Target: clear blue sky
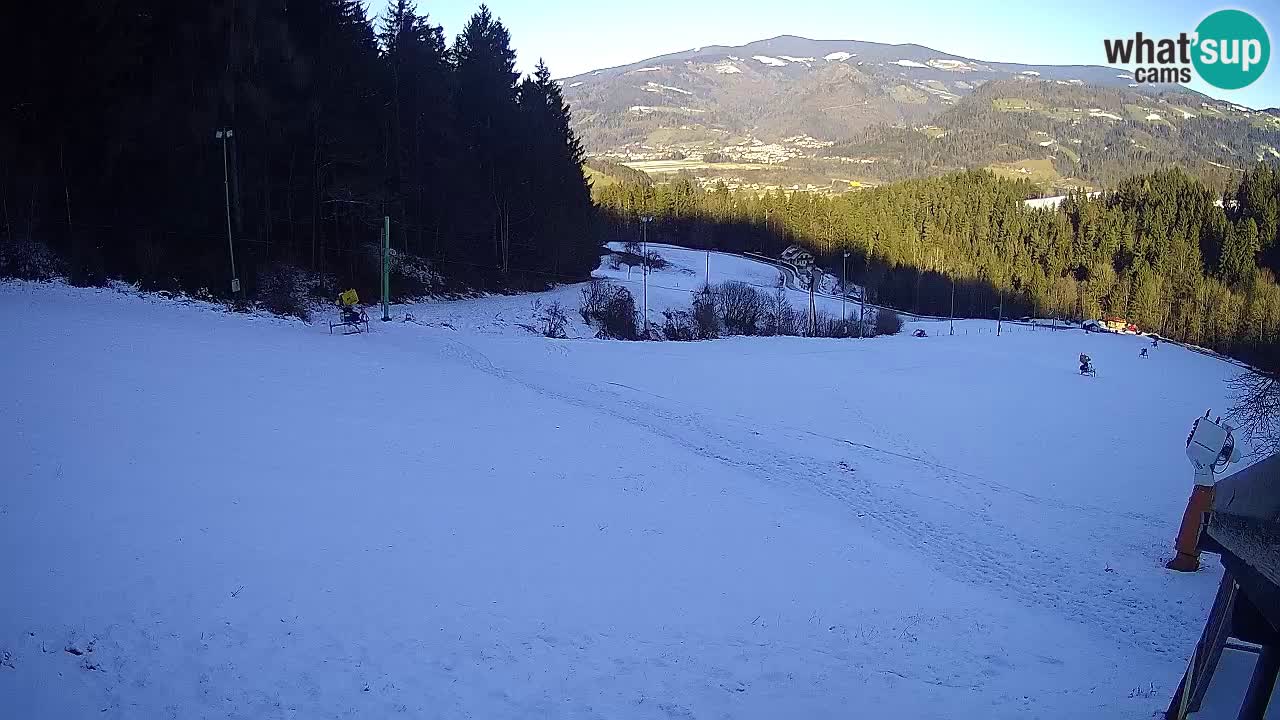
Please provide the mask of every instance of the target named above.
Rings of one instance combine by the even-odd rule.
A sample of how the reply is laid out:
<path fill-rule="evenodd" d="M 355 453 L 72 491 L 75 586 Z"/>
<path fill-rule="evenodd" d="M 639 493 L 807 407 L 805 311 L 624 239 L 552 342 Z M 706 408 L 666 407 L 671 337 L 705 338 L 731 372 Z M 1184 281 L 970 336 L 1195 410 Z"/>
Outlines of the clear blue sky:
<path fill-rule="evenodd" d="M 785 34 L 818 39 L 848 39 L 892 43 L 916 43 L 942 51 L 981 60 L 1049 64 L 1104 64 L 1103 38 L 1131 37 L 1136 30 L 1155 37 L 1171 37 L 1194 28 L 1206 14 L 1229 6 L 1250 12 L 1267 27 L 1274 51 L 1265 75 L 1249 87 L 1235 91 L 1221 91 L 1196 81 L 1191 87 L 1207 94 L 1256 108 L 1280 106 L 1280 61 L 1274 48 L 1280 28 L 1280 3 L 1252 1 L 1223 4 L 1184 1 L 1068 0 L 1028 2 L 968 2 L 953 0 L 732 0 L 490 0 L 489 7 L 510 29 L 522 72 L 529 72 L 541 56 L 557 78 L 595 69 L 631 63 L 650 57 L 706 45 L 735 45 Z M 449 41 L 480 4 L 478 0 L 420 0 L 418 9 L 443 27 Z M 388 0 L 368 0 L 371 15 L 383 12 Z"/>

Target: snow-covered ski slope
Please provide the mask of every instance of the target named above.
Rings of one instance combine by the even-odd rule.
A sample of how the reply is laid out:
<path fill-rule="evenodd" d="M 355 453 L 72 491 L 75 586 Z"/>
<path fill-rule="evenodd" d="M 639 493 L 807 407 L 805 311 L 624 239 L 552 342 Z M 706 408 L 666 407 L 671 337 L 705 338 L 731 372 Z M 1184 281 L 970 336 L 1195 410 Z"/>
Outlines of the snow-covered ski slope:
<path fill-rule="evenodd" d="M 1198 575 L 1176 575 L 1162 568 L 1192 480 L 1181 450 L 1192 418 L 1224 406 L 1223 382 L 1237 367 L 1164 344 L 1140 360 L 1142 338 L 1020 328 L 996 339 L 989 323 L 957 322 L 957 336 L 926 322 L 932 337 L 861 340 L 738 338 L 692 344 L 546 339 L 524 330 L 533 298 L 528 295 L 399 306 L 367 336 L 329 336 L 327 328 L 123 292 L 19 283 L 0 285 L 0 550 L 0 716 L 16 718 L 244 717 L 879 718 L 1147 717 L 1166 702 L 1198 634 L 1220 572 L 1212 558 Z M 701 283 L 706 255 L 690 251 L 670 273 L 651 276 L 650 306 L 688 301 L 687 290 Z M 712 256 L 712 277 L 773 283 L 766 267 Z M 1075 374 L 1080 351 L 1095 358 L 1097 378 Z M 576 309 L 578 286 L 544 294 Z"/>

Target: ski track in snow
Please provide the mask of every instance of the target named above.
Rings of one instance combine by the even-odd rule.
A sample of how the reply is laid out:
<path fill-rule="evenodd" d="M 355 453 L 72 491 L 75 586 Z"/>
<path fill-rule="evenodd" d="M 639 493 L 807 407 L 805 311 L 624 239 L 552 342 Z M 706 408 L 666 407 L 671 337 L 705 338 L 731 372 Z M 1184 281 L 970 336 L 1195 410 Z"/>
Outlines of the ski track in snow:
<path fill-rule="evenodd" d="M 829 457 L 800 456 L 777 446 L 769 437 L 794 437 L 795 431 L 783 427 L 761 428 L 757 422 L 723 428 L 723 421 L 713 416 L 676 410 L 598 388 L 583 393 L 566 384 L 553 389 L 496 367 L 484 354 L 459 341 L 449 341 L 441 355 L 553 399 L 617 418 L 676 443 L 694 453 L 750 473 L 764 482 L 791 488 L 809 487 L 843 504 L 860 517 L 869 519 L 895 543 L 911 547 L 933 561 L 940 571 L 960 581 L 989 585 L 1011 599 L 1073 617 L 1086 626 L 1114 628 L 1145 627 L 1142 631 L 1123 633 L 1120 638 L 1142 649 L 1159 653 L 1185 653 L 1185 632 L 1178 628 L 1181 616 L 1174 601 L 1148 597 L 1117 582 L 1102 599 L 1095 596 L 1090 582 L 1098 573 L 1091 554 L 1082 556 L 1070 541 L 1062 543 L 1044 564 L 1025 565 L 1002 549 L 1028 545 L 983 510 L 994 492 L 1006 492 L 1011 489 L 971 476 L 933 461 L 912 456 L 883 436 L 877 439 L 889 448 L 834 438 L 823 439 L 866 449 L 882 458 L 875 464 L 864 461 L 855 468 L 873 475 L 877 465 L 898 467 L 905 472 L 927 473 L 938 482 L 962 493 L 969 502 L 950 509 L 972 514 L 982 527 L 980 533 L 959 533 L 903 503 L 902 496 L 909 488 L 877 485 L 873 480 L 853 489 Z M 1130 515 L 1111 517 L 1105 508 L 1052 502 L 1019 492 L 1020 510 L 1046 516 L 1047 523 L 1068 525 L 1084 516 L 1099 524 L 1105 538 L 1137 537 L 1168 525 L 1165 519 Z M 734 437 L 752 437 L 752 444 L 735 441 Z M 1135 623 L 1139 617 L 1154 622 Z"/>

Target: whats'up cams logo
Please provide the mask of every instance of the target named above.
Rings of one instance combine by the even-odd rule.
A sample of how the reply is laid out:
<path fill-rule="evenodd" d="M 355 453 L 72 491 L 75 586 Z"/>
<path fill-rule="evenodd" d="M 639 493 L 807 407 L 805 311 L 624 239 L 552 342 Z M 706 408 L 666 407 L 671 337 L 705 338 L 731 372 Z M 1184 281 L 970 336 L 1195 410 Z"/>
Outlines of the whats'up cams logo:
<path fill-rule="evenodd" d="M 1133 38 L 1105 39 L 1104 43 L 1108 64 L 1138 64 L 1132 75 L 1138 83 L 1189 83 L 1192 79 L 1192 67 L 1205 82 L 1221 89 L 1239 89 L 1251 84 L 1262 75 L 1268 63 L 1270 51 L 1269 37 L 1261 23 L 1251 15 L 1239 10 L 1229 9 L 1215 12 L 1204 18 L 1192 33 L 1183 32 L 1176 38 L 1151 38 L 1138 31 Z"/>

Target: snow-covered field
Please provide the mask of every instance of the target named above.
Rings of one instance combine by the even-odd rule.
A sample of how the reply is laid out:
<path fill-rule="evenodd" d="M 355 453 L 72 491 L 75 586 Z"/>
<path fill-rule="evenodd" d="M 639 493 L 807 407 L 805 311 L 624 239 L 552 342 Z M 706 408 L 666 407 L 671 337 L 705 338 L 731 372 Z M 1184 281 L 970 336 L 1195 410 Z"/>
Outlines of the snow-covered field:
<path fill-rule="evenodd" d="M 649 252 L 657 254 L 668 263 L 668 267 L 650 270 L 648 282 L 650 322 L 662 323 L 662 310 L 669 308 L 688 309 L 694 295 L 709 282 L 714 285 L 728 281 L 744 282 L 767 296 L 782 290 L 792 306 L 802 313 L 807 313 L 809 298 L 806 280 L 799 277 L 791 266 L 779 267 L 750 258 L 723 252 L 696 250 L 663 244 L 649 243 Z M 821 277 L 815 302 L 817 309 L 831 317 L 857 318 L 859 307 L 856 298 L 861 289 L 850 283 L 850 297 L 843 302 L 838 293 L 839 278 L 825 274 Z M 638 310 L 643 311 L 644 278 L 641 266 L 629 267 L 623 264 L 616 268 L 603 262 L 594 275 L 629 288 L 636 300 Z M 571 297 L 561 299 L 577 308 L 577 290 L 573 290 Z M 624 243 L 610 243 L 610 249 L 620 251 L 624 249 Z M 873 309 L 866 311 L 868 320 L 874 319 Z"/>
<path fill-rule="evenodd" d="M 688 344 L 544 339 L 519 327 L 531 317 L 530 295 L 399 306 L 368 335 L 330 336 L 326 328 L 124 292 L 17 283 L 0 285 L 0 552 L 0 716 L 8 718 L 372 717 L 773 718 L 1144 718 L 1165 705 L 1198 634 L 1220 573 L 1213 559 L 1195 576 L 1162 569 L 1192 480 L 1181 450 L 1192 418 L 1222 407 L 1231 364 L 1166 344 L 1140 360 L 1142 338 L 1020 328 L 997 339 L 986 322 L 920 323 L 932 336 L 839 340 L 740 338 Z M 650 306 L 684 305 L 704 274 L 705 254 L 688 251 L 669 273 L 651 275 Z M 712 281 L 735 277 L 773 287 L 776 269 L 712 254 Z M 1092 355 L 1100 375 L 1077 376 L 1076 355 Z M 578 286 L 544 294 L 576 310 Z"/>

